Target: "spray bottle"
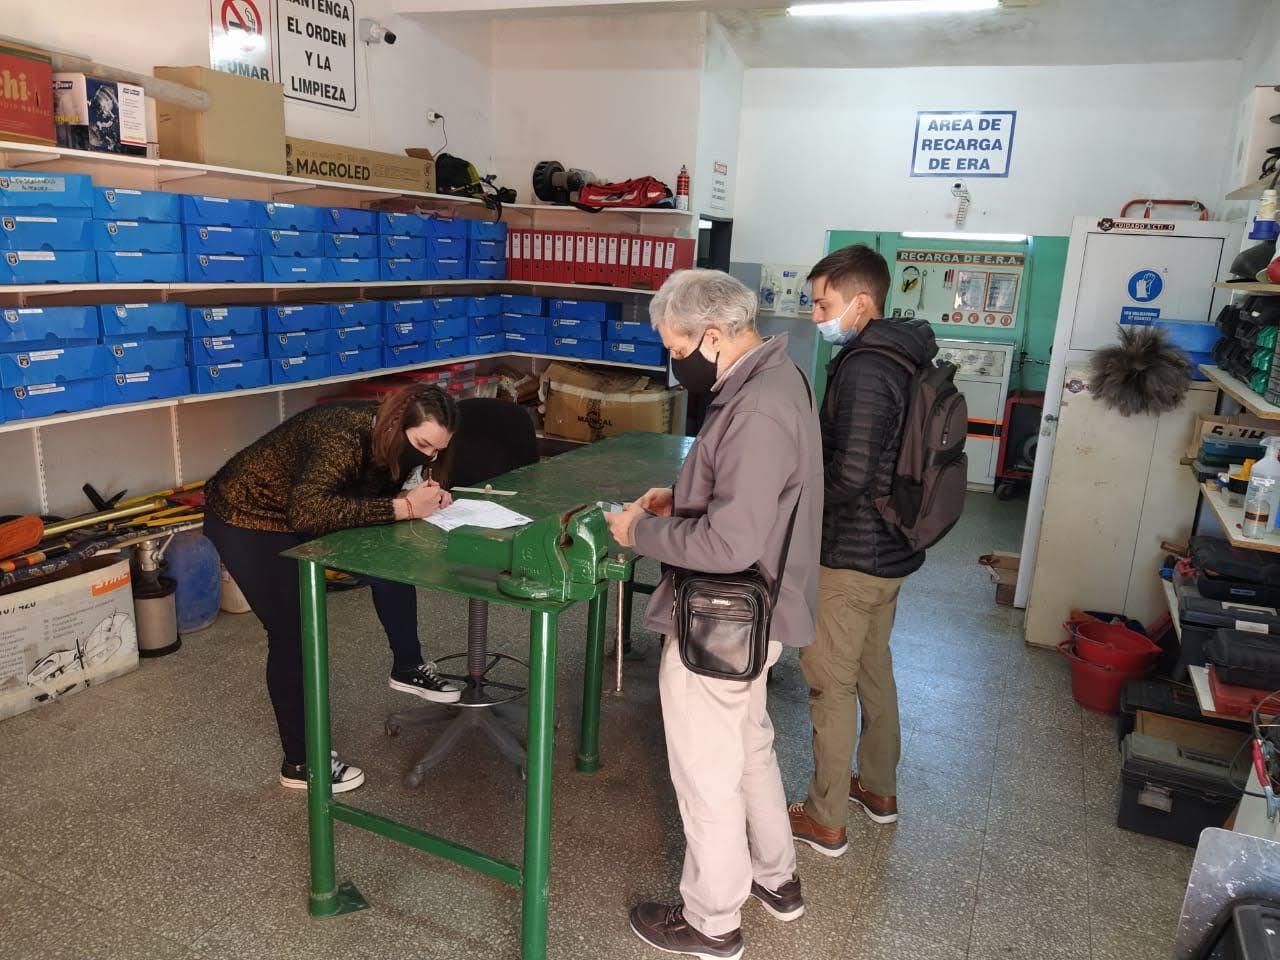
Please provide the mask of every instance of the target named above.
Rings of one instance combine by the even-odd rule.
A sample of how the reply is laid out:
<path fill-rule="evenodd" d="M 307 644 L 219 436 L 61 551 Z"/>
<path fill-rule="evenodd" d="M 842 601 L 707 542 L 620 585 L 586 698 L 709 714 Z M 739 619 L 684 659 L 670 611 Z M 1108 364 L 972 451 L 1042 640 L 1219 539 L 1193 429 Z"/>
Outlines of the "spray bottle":
<path fill-rule="evenodd" d="M 1266 449 L 1266 456 L 1253 465 L 1245 498 L 1242 532 L 1247 538 L 1260 539 L 1272 530 L 1276 523 L 1277 509 L 1280 505 L 1280 437 L 1266 437 L 1261 442 Z"/>

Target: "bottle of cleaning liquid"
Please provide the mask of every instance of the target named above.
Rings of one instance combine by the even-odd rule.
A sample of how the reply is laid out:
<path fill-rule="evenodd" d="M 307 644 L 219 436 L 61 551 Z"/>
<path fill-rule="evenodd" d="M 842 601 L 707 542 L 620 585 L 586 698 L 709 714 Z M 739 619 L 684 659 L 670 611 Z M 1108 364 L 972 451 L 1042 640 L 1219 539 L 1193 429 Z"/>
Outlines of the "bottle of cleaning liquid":
<path fill-rule="evenodd" d="M 1266 449 L 1266 456 L 1253 465 L 1245 497 L 1244 514 L 1242 529 L 1244 535 L 1252 539 L 1261 539 L 1275 527 L 1280 498 L 1280 437 L 1267 437 L 1261 443 Z"/>
<path fill-rule="evenodd" d="M 687 169 L 687 165 L 683 164 L 677 177 L 677 185 L 675 195 L 675 201 L 676 209 L 681 210 L 688 210 L 690 206 L 690 177 Z"/>

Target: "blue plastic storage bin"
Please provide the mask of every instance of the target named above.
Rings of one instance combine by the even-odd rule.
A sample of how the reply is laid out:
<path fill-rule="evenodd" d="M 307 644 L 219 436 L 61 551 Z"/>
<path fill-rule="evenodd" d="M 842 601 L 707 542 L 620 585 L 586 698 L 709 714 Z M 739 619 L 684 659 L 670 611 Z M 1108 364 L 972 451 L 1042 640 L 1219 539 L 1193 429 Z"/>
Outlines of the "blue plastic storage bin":
<path fill-rule="evenodd" d="M 182 198 L 181 217 L 183 223 L 242 228 L 255 228 L 261 225 L 263 203 L 259 201 L 192 195 L 184 195 Z"/>
<path fill-rule="evenodd" d="M 533 296 L 509 294 L 498 294 L 499 308 L 496 312 L 501 313 L 515 313 L 533 316 L 546 316 L 546 302 L 544 298 Z"/>
<path fill-rule="evenodd" d="M 473 259 L 468 261 L 467 274 L 469 279 L 492 281 L 503 280 L 507 278 L 508 266 L 506 260 L 481 260 Z"/>
<path fill-rule="evenodd" d="M 429 261 L 417 259 L 380 259 L 380 280 L 388 282 L 396 282 L 411 281 L 424 282 L 431 279 L 431 274 Z"/>
<path fill-rule="evenodd" d="M 108 220 L 124 220 L 148 222 L 177 223 L 181 221 L 181 195 L 156 191 L 145 191 L 121 188 L 96 188 L 94 192 L 93 215 L 95 219 Z"/>
<path fill-rule="evenodd" d="M 259 218 L 256 226 L 269 230 L 312 232 L 324 231 L 327 227 L 326 208 L 307 205 L 277 202 L 267 202 L 260 206 L 258 212 Z"/>
<path fill-rule="evenodd" d="M 378 347 L 344 350 L 331 354 L 331 372 L 333 376 L 347 375 L 375 370 L 380 368 L 382 364 L 382 348 Z"/>
<path fill-rule="evenodd" d="M 606 327 L 606 339 L 613 341 L 644 343 L 661 343 L 661 337 L 649 322 L 631 321 L 612 321 Z"/>
<path fill-rule="evenodd" d="M 599 321 L 575 319 L 554 316 L 550 321 L 550 334 L 554 337 L 565 337 L 574 339 L 599 341 L 604 339 L 604 323 Z"/>
<path fill-rule="evenodd" d="M 325 208 L 324 230 L 335 233 L 376 235 L 378 231 L 378 215 L 375 211 L 353 208 Z"/>
<path fill-rule="evenodd" d="M 142 336 L 152 336 L 168 334 L 184 334 L 188 331 L 187 308 L 184 304 L 176 302 L 161 303 L 137 303 L 103 304 L 97 308 L 100 324 L 100 333 L 104 338 Z"/>
<path fill-rule="evenodd" d="M 428 242 L 426 238 L 407 235 L 393 235 L 383 234 L 378 239 L 378 256 L 385 259 L 425 259 L 428 255 Z"/>
<path fill-rule="evenodd" d="M 423 321 L 430 319 L 432 315 L 432 308 L 428 300 L 422 298 L 389 300 L 384 302 L 383 323 L 409 323 Z"/>
<path fill-rule="evenodd" d="M 564 337 L 551 337 L 548 343 L 547 352 L 555 356 L 569 357 L 581 359 L 598 360 L 603 359 L 603 345 L 601 340 L 586 340 Z"/>
<path fill-rule="evenodd" d="M 318 258 L 325 256 L 325 234 L 318 232 L 305 232 L 289 230 L 261 229 L 258 233 L 259 248 L 257 252 L 266 257 L 295 257 Z"/>
<path fill-rule="evenodd" d="M 274 358 L 271 362 L 271 380 L 272 384 L 289 383 L 321 379 L 331 375 L 331 358 L 328 353 Z"/>
<path fill-rule="evenodd" d="M 384 211 L 377 214 L 378 222 L 378 232 L 382 235 L 405 235 L 419 237 L 427 237 L 429 228 L 428 218 L 418 214 L 410 213 L 388 212 Z"/>
<path fill-rule="evenodd" d="M 465 240 L 454 237 L 433 237 L 426 239 L 427 250 L 425 256 L 432 260 L 447 259 L 455 259 L 465 261 L 468 255 L 468 245 Z"/>
<path fill-rule="evenodd" d="M 445 238 L 457 241 L 465 245 L 469 235 L 468 221 L 464 219 L 450 218 L 432 216 L 427 220 L 426 236 L 433 238 Z"/>
<path fill-rule="evenodd" d="M 432 339 L 447 339 L 460 337 L 465 338 L 470 334 L 470 326 L 469 319 L 465 317 L 445 317 L 429 321 L 432 331 Z"/>
<path fill-rule="evenodd" d="M 434 338 L 431 321 L 424 320 L 415 322 L 387 324 L 383 326 L 384 343 L 388 345 L 400 345 L 425 342 Z"/>
<path fill-rule="evenodd" d="M 469 324 L 469 335 L 476 336 L 490 334 L 499 334 L 503 332 L 502 317 L 496 316 L 480 316 L 468 318 Z"/>
<path fill-rule="evenodd" d="M 269 361 L 264 359 L 246 361 L 192 366 L 192 384 L 194 392 L 203 394 L 264 387 L 270 385 Z"/>
<path fill-rule="evenodd" d="M 505 260 L 507 256 L 505 240 L 473 240 L 468 242 L 468 255 L 471 260 Z"/>
<path fill-rule="evenodd" d="M 272 333 L 267 336 L 266 341 L 268 357 L 273 359 L 321 354 L 327 355 L 331 350 L 332 333 L 329 329 L 320 330 Z"/>
<path fill-rule="evenodd" d="M 426 261 L 428 265 L 428 280 L 461 280 L 466 279 L 467 269 L 467 262 L 465 258 L 441 258 Z"/>
<path fill-rule="evenodd" d="M 93 222 L 93 247 L 100 252 L 131 251 L 161 254 L 180 254 L 184 252 L 183 227 L 176 223 L 157 223 L 142 221 L 113 220 L 108 221 L 98 220 Z"/>
<path fill-rule="evenodd" d="M 47 217 L 5 214 L 0 217 L 0 250 L 94 250 L 94 221 L 84 217 Z"/>
<path fill-rule="evenodd" d="M 193 254 L 188 253 L 186 257 L 187 280 L 194 283 L 249 283 L 262 282 L 263 278 L 262 258 L 258 256 Z"/>
<path fill-rule="evenodd" d="M 281 257 L 271 256 L 262 258 L 263 280 L 269 283 L 289 283 L 318 282 L 324 279 L 325 259 L 318 257 Z"/>
<path fill-rule="evenodd" d="M 432 342 L 432 350 L 434 359 L 442 359 L 462 357 L 467 356 L 469 352 L 469 338 L 465 336 L 458 337 L 437 339 Z"/>
<path fill-rule="evenodd" d="M 621 320 L 621 304 L 604 302 L 561 299 L 549 300 L 549 313 L 552 318 L 573 319 L 603 323 L 612 323 Z"/>
<path fill-rule="evenodd" d="M 266 354 L 263 334 L 242 334 L 213 337 L 190 338 L 190 347 L 190 360 L 193 365 L 214 365 L 263 359 Z"/>
<path fill-rule="evenodd" d="M 482 221 L 475 220 L 467 222 L 468 229 L 467 234 L 469 241 L 486 241 L 497 242 L 505 246 L 508 233 L 508 225 L 503 222 Z"/>
<path fill-rule="evenodd" d="M 388 345 L 383 347 L 384 366 L 393 367 L 428 363 L 432 358 L 431 354 L 430 343 L 416 343 L 412 344 Z"/>
<path fill-rule="evenodd" d="M 57 306 L 53 307 L 0 307 L 0 351 L 21 349 L 23 345 L 33 349 L 38 344 L 95 343 L 98 339 L 97 307 L 89 306 Z"/>
<path fill-rule="evenodd" d="M 376 259 L 350 258 L 325 258 L 323 262 L 322 279 L 327 282 L 344 283 L 374 283 L 380 280 L 380 261 Z"/>
<path fill-rule="evenodd" d="M 501 317 L 504 332 L 513 333 L 520 333 L 528 335 L 546 335 L 548 331 L 548 323 L 547 318 L 515 313 L 504 313 Z"/>
<path fill-rule="evenodd" d="M 0 283 L 20 285 L 55 283 L 92 283 L 98 280 L 96 255 L 93 251 L 0 251 Z"/>
<path fill-rule="evenodd" d="M 191 373 L 189 367 L 184 365 L 167 369 L 121 372 L 103 377 L 104 405 L 137 403 L 186 395 L 191 392 Z"/>
<path fill-rule="evenodd" d="M 186 252 L 190 254 L 229 255 L 259 255 L 259 231 L 253 228 L 197 225 L 187 225 L 183 229 Z"/>
<path fill-rule="evenodd" d="M 504 342 L 506 350 L 514 352 L 544 355 L 548 353 L 548 338 L 543 335 L 532 335 L 519 332 L 504 331 Z"/>
<path fill-rule="evenodd" d="M 94 203 L 93 185 L 89 175 L 35 172 L 23 170 L 0 170 L 0 215 L 18 215 L 91 217 Z"/>
<path fill-rule="evenodd" d="M 99 378 L 109 372 L 107 348 L 99 344 L 73 345 L 69 346 L 41 344 L 38 349 L 25 349 L 10 353 L 0 353 L 0 387 L 25 386 Z"/>
<path fill-rule="evenodd" d="M 188 314 L 188 330 L 191 336 L 196 338 L 251 334 L 261 335 L 264 330 L 263 308 L 256 306 L 235 306 L 209 307 L 190 307 Z"/>
<path fill-rule="evenodd" d="M 490 295 L 465 298 L 467 305 L 467 315 L 473 317 L 480 317 L 499 316 L 502 311 L 502 303 L 498 295 Z"/>
<path fill-rule="evenodd" d="M 324 233 L 323 255 L 330 258 L 377 259 L 379 250 L 379 238 L 375 235 L 347 233 Z"/>
<path fill-rule="evenodd" d="M 503 353 L 505 349 L 505 338 L 503 333 L 488 333 L 484 334 L 476 334 L 469 337 L 469 352 L 475 356 L 480 356 Z"/>
<path fill-rule="evenodd" d="M 99 281 L 103 283 L 180 283 L 186 278 L 185 259 L 181 253 L 149 253 L 128 251 L 97 252 L 97 271 Z"/>
<path fill-rule="evenodd" d="M 157 337 L 114 338 L 104 343 L 108 356 L 108 372 L 134 373 L 149 370 L 164 370 L 187 366 L 187 347 L 183 335 L 171 335 Z"/>
<path fill-rule="evenodd" d="M 427 304 L 429 318 L 435 320 L 453 318 L 465 318 L 467 314 L 467 298 L 457 297 L 436 297 L 428 299 Z"/>
<path fill-rule="evenodd" d="M 14 387 L 0 391 L 0 420 L 16 420 L 42 417 L 76 412 L 102 407 L 104 399 L 102 378 L 98 377 L 92 379 Z"/>
<path fill-rule="evenodd" d="M 266 306 L 264 310 L 266 322 L 265 328 L 268 333 L 283 333 L 301 331 L 327 330 L 330 325 L 330 305 L 325 303 L 280 303 Z"/>
<path fill-rule="evenodd" d="M 1220 332 L 1212 322 L 1197 322 L 1162 320 L 1154 318 L 1145 322 L 1126 321 L 1126 325 L 1154 326 L 1165 331 L 1171 343 L 1189 353 L 1211 353 L 1221 336 Z"/>
<path fill-rule="evenodd" d="M 330 349 L 335 352 L 370 349 L 380 347 L 383 342 L 384 327 L 379 324 L 362 324 L 333 328 L 331 332 Z"/>
<path fill-rule="evenodd" d="M 335 301 L 329 304 L 329 321 L 331 327 L 380 324 L 383 320 L 383 302 L 374 300 Z"/>
<path fill-rule="evenodd" d="M 664 348 L 660 344 L 626 341 L 611 341 L 605 343 L 604 359 L 622 363 L 630 363 L 647 366 L 660 367 L 666 365 L 666 356 Z"/>

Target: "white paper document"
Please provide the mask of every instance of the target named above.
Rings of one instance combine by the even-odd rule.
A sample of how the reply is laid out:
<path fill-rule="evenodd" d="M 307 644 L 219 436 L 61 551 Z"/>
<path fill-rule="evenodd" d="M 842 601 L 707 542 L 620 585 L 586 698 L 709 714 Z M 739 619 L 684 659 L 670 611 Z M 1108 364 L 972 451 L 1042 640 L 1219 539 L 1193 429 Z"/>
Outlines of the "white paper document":
<path fill-rule="evenodd" d="M 436 512 L 425 520 L 446 532 L 462 526 L 473 526 L 489 529 L 502 529 L 520 526 L 533 522 L 530 518 L 515 512 L 502 505 L 486 501 L 462 499 L 454 501 L 449 507 Z"/>

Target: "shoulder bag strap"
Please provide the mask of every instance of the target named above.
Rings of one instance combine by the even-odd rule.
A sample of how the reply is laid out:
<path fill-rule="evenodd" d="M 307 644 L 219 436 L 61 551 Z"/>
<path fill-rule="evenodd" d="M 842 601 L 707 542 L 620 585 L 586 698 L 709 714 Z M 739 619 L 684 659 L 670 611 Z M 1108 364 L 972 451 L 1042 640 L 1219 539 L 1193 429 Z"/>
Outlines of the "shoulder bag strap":
<path fill-rule="evenodd" d="M 786 532 L 781 550 L 779 572 L 772 586 L 771 601 L 771 606 L 776 606 L 785 570 L 785 565 L 789 555 L 789 551 L 800 502 L 804 492 L 804 485 L 802 484 L 798 493 L 797 498 L 790 515 Z M 800 375 L 806 390 L 807 397 L 812 411 L 814 404 L 814 397 L 807 378 L 798 365 L 795 367 Z"/>

